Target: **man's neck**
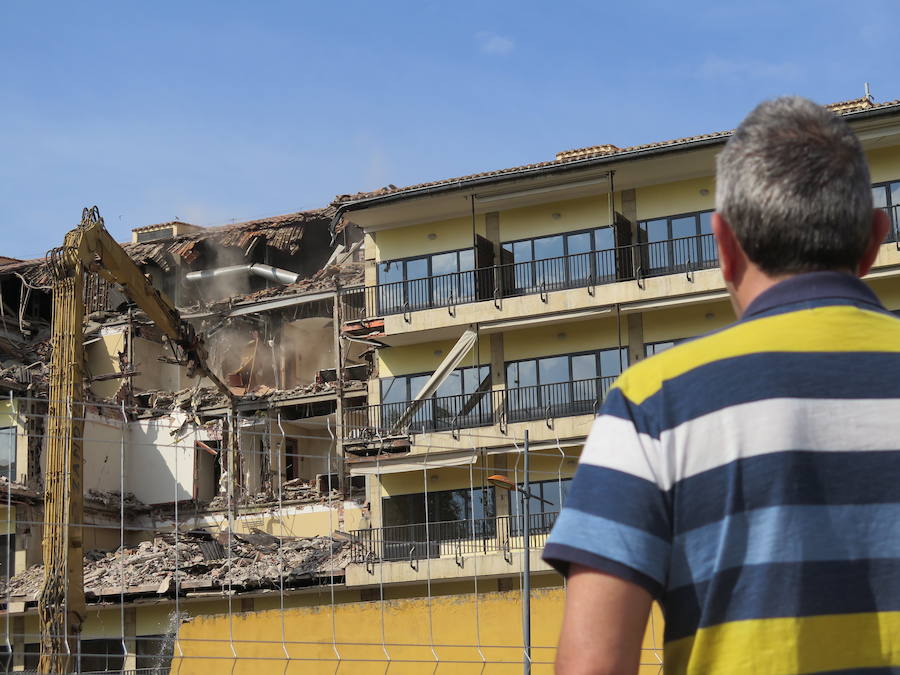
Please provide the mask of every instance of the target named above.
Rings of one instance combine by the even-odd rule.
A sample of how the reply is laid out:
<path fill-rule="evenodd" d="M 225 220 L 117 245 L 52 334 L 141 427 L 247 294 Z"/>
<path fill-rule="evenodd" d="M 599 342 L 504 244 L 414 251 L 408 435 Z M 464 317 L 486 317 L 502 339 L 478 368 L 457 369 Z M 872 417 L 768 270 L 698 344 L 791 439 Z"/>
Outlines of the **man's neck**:
<path fill-rule="evenodd" d="M 728 284 L 728 289 L 736 316 L 740 318 L 748 306 L 760 295 L 778 283 L 795 275 L 789 274 L 774 276 L 770 276 L 751 263 L 744 271 L 739 282 L 735 284 Z"/>

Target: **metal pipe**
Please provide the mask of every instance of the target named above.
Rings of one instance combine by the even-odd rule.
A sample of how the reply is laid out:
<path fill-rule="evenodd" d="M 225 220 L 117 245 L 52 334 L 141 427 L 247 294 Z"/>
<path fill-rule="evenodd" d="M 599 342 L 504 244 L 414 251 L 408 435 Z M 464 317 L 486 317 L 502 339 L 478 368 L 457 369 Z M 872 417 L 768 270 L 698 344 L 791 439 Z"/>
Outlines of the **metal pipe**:
<path fill-rule="evenodd" d="M 524 435 L 524 472 L 523 501 L 524 535 L 523 584 L 523 638 L 524 646 L 523 669 L 524 675 L 530 675 L 531 671 L 531 591 L 530 568 L 530 502 L 531 496 L 529 470 L 529 432 L 526 428 Z"/>
<path fill-rule="evenodd" d="M 268 280 L 287 285 L 295 283 L 301 279 L 302 275 L 291 271 L 260 263 L 229 266 L 215 269 L 195 271 L 187 273 L 185 277 L 187 281 L 197 281 L 223 277 L 227 276 L 248 274 L 258 276 Z"/>

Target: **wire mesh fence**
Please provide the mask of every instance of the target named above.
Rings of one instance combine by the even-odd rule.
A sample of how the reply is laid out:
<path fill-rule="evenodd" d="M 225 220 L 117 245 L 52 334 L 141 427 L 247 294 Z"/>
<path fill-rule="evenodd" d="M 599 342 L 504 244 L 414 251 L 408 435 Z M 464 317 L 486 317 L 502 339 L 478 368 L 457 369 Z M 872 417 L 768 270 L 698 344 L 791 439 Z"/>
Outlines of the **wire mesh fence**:
<path fill-rule="evenodd" d="M 141 407 L 91 400 L 67 409 L 80 411 L 83 471 L 71 467 L 63 478 L 64 492 L 47 495 L 42 459 L 51 426 L 47 399 L 12 393 L 0 406 L 0 510 L 3 620 L 0 624 L 0 672 L 39 672 L 41 652 L 66 654 L 73 673 L 337 672 L 501 672 L 522 663 L 525 654 L 520 625 L 524 536 L 538 553 L 558 512 L 560 498 L 523 521 L 515 492 L 501 494 L 486 481 L 492 473 L 505 472 L 515 486 L 522 484 L 521 438 L 489 437 L 493 430 L 463 430 L 456 440 L 416 447 L 399 471 L 389 455 L 351 455 L 341 448 L 359 430 L 337 422 L 336 414 L 307 417 L 271 406 L 243 412 Z M 551 669 L 562 603 L 563 579 L 542 565 L 534 552 L 531 579 L 537 619 L 531 654 L 534 672 Z M 56 578 L 44 568 L 43 535 L 49 523 L 61 526 L 82 559 L 81 574 Z M 531 482 L 562 485 L 571 475 L 577 450 L 557 445 L 533 450 Z M 83 596 L 85 613 L 78 616 L 59 606 L 66 634 L 52 634 L 40 620 L 39 601 L 48 584 L 62 585 L 66 603 Z M 47 499 L 71 500 L 79 484 L 83 503 L 68 522 L 48 523 Z M 644 660 L 656 672 L 659 653 L 652 638 Z M 459 455 L 460 439 L 469 450 Z"/>

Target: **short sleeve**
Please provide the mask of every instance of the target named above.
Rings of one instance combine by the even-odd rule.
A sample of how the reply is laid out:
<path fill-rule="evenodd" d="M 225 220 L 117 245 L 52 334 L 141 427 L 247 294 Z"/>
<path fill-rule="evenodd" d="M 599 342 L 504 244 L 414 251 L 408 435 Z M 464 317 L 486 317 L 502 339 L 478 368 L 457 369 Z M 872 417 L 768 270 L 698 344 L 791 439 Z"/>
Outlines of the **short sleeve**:
<path fill-rule="evenodd" d="M 626 398 L 619 389 L 614 388 L 609 393 L 588 437 L 565 504 L 549 537 L 543 553 L 544 560 L 564 575 L 568 575 L 570 564 L 575 563 L 616 576 L 644 587 L 655 597 L 659 597 L 666 584 L 671 548 L 670 488 L 664 475 L 659 435 L 640 409 Z"/>

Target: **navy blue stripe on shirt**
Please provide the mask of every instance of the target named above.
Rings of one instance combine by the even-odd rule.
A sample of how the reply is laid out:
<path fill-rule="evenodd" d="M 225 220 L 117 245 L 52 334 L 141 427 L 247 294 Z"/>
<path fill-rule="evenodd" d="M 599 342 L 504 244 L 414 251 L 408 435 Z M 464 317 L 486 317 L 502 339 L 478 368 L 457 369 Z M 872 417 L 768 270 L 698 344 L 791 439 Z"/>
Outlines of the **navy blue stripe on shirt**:
<path fill-rule="evenodd" d="M 669 502 L 674 505 L 675 519 L 672 531 L 677 535 L 720 520 L 726 516 L 761 508 L 786 505 L 826 505 L 891 503 L 900 501 L 900 451 L 857 452 L 853 451 L 818 452 L 798 450 L 744 458 L 679 481 L 669 492 Z"/>
<path fill-rule="evenodd" d="M 662 585 L 650 577 L 630 567 L 605 557 L 591 553 L 582 549 L 560 544 L 551 543 L 546 545 L 543 552 L 543 559 L 565 577 L 569 577 L 571 564 L 578 564 L 626 580 L 642 587 L 646 590 L 655 598 L 659 598 L 662 593 Z"/>
<path fill-rule="evenodd" d="M 742 566 L 720 571 L 709 581 L 668 591 L 663 595 L 666 612 L 665 640 L 670 641 L 694 634 L 697 629 L 727 622 L 751 619 L 873 612 L 900 611 L 900 560 L 892 559 L 799 562 Z"/>
<path fill-rule="evenodd" d="M 900 353 L 872 352 L 767 352 L 749 354 L 705 364 L 667 381 L 664 387 L 637 406 L 627 401 L 623 394 L 618 398 L 611 396 L 600 412 L 632 420 L 637 431 L 658 438 L 661 432 L 706 414 L 736 405 L 775 398 L 844 399 L 877 399 L 900 398 Z M 878 388 L 872 387 L 872 381 L 880 382 Z"/>
<path fill-rule="evenodd" d="M 577 470 L 578 479 L 572 482 L 564 507 L 587 513 L 595 512 L 598 504 L 604 504 L 603 517 L 647 532 L 662 539 L 670 540 L 672 532 L 669 516 L 668 495 L 654 484 L 642 478 L 613 469 L 582 463 Z"/>

